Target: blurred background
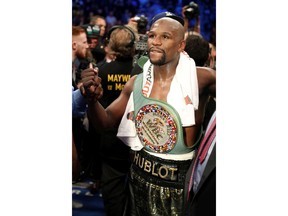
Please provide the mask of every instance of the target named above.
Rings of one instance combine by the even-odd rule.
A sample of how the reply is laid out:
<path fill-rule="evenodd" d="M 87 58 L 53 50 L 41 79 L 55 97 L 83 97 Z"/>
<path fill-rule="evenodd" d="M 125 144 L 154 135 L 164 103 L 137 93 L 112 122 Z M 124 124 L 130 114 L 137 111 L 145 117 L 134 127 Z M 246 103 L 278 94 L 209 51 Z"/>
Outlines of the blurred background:
<path fill-rule="evenodd" d="M 182 7 L 188 5 L 192 2 L 188 0 L 118 0 L 107 0 L 103 1 L 97 0 L 72 0 L 72 25 L 81 25 L 89 23 L 92 17 L 96 15 L 100 15 L 106 18 L 108 17 L 114 16 L 117 20 L 115 24 L 119 25 L 128 23 L 129 18 L 142 15 L 146 17 L 148 21 L 147 29 L 149 29 L 149 23 L 153 16 L 161 12 L 165 11 L 169 11 L 181 16 Z M 216 0 L 194 0 L 193 2 L 198 5 L 200 14 L 201 34 L 206 40 L 216 46 Z M 195 17 L 192 17 L 189 21 L 189 28 L 194 28 L 195 22 Z M 106 31 L 109 30 L 109 26 L 107 26 Z"/>

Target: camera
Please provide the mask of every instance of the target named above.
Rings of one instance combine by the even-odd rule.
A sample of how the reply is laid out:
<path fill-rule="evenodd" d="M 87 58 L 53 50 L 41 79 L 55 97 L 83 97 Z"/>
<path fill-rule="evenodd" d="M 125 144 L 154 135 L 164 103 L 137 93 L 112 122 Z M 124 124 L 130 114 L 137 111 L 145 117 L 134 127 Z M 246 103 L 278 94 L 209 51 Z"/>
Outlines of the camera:
<path fill-rule="evenodd" d="M 143 52 L 147 51 L 147 44 L 148 36 L 146 35 L 139 35 L 139 41 L 136 42 L 135 47 L 136 51 L 145 51 Z"/>
<path fill-rule="evenodd" d="M 135 16 L 134 18 L 137 22 L 138 33 L 140 34 L 144 34 L 146 33 L 146 29 L 148 22 L 148 18 L 143 15 L 142 14 L 139 18 L 139 16 Z"/>
<path fill-rule="evenodd" d="M 198 4 L 196 4 L 196 3 L 192 1 L 193 2 L 191 2 L 186 6 L 184 7 L 187 7 L 184 12 L 185 17 L 190 20 L 198 16 L 200 11 L 199 10 Z"/>
<path fill-rule="evenodd" d="M 135 47 L 135 55 L 133 59 L 133 65 L 134 67 L 136 63 L 137 65 L 137 60 L 142 56 L 147 56 L 147 50 L 148 48 L 147 43 L 148 39 L 148 35 L 144 34 L 140 34 L 142 35 L 139 35 L 139 40 L 136 42 Z"/>
<path fill-rule="evenodd" d="M 147 55 L 147 47 L 148 35 L 146 35 L 148 20 L 148 18 L 144 16 L 146 15 L 143 15 L 139 16 L 135 16 L 134 19 L 137 23 L 137 29 L 138 31 L 139 39 L 135 44 L 135 55 L 133 61 L 133 67 L 136 63 L 137 65 L 137 61 L 141 56 L 146 55 Z"/>

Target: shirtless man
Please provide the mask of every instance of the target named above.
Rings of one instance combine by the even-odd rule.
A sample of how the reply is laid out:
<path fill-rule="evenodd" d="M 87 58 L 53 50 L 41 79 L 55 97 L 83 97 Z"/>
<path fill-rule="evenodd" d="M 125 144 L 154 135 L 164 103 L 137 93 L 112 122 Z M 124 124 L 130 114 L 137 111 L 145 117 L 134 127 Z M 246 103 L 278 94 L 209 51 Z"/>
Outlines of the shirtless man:
<path fill-rule="evenodd" d="M 184 51 L 185 45 L 183 19 L 170 12 L 165 12 L 156 15 L 152 20 L 148 34 L 148 54 L 149 60 L 145 63 L 142 74 L 134 76 L 127 82 L 118 98 L 109 106 L 105 110 L 97 100 L 104 94 L 101 85 L 101 80 L 97 75 L 97 70 L 86 71 L 82 76 L 83 84 L 82 91 L 89 99 L 88 110 L 92 123 L 98 128 L 108 128 L 119 124 L 118 137 L 131 147 L 131 159 L 133 164 L 130 170 L 129 186 L 131 199 L 129 215 L 184 215 L 185 196 L 184 192 L 186 173 L 194 156 L 195 148 L 201 138 L 205 104 L 210 94 L 216 97 L 216 74 L 214 70 L 205 68 L 196 70 L 195 62 Z M 158 133 L 160 126 L 162 133 Z"/>

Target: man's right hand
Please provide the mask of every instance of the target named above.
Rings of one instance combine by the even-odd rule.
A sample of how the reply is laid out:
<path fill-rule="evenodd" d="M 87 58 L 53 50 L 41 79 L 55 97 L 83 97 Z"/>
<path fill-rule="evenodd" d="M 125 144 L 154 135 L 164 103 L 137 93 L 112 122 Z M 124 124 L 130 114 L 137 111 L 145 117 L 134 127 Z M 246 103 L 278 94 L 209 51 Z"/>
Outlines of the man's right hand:
<path fill-rule="evenodd" d="M 96 101 L 102 97 L 103 93 L 103 89 L 101 83 L 101 79 L 102 78 L 98 77 L 98 68 L 93 68 L 92 64 L 90 64 L 89 68 L 86 69 L 81 72 L 81 85 L 80 89 L 83 96 L 85 97 L 90 101 Z"/>

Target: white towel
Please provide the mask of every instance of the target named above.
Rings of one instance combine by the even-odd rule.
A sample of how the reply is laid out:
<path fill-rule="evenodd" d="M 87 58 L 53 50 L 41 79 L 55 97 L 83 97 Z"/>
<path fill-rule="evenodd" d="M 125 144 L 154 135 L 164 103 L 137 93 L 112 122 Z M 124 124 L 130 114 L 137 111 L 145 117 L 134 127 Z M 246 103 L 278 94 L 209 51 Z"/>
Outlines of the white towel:
<path fill-rule="evenodd" d="M 191 126 L 195 124 L 195 112 L 198 108 L 199 99 L 198 90 L 198 84 L 197 77 L 196 68 L 194 60 L 189 57 L 187 53 L 184 52 L 180 54 L 180 59 L 177 67 L 176 72 L 171 84 L 170 91 L 167 97 L 167 102 L 171 105 L 176 109 L 180 116 L 183 127 L 187 126 Z M 136 133 L 136 130 L 134 122 L 128 118 L 129 114 L 133 114 L 134 108 L 133 96 L 133 92 L 132 92 L 126 107 L 125 113 L 122 118 L 121 122 L 119 126 L 117 135 L 126 145 L 130 146 L 132 150 L 138 151 L 142 149 L 143 146 Z M 148 69 L 151 63 L 149 59 L 144 65 L 143 70 L 143 91 L 144 91 L 147 80 L 152 83 L 148 84 L 152 87 L 148 89 L 147 97 L 149 97 L 152 88 L 153 82 L 153 64 L 151 70 L 151 76 L 148 75 Z"/>

